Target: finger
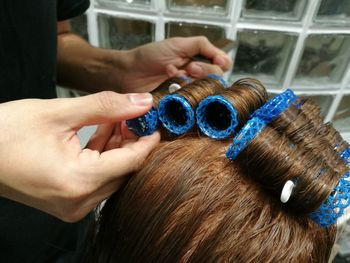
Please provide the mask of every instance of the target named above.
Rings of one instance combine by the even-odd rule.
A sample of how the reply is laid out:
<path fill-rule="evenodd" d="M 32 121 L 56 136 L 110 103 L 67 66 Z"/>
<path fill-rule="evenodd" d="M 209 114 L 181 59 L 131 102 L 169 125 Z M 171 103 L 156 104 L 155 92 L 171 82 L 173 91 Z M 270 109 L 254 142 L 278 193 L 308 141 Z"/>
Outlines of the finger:
<path fill-rule="evenodd" d="M 129 130 L 127 125 L 126 124 L 124 120 L 123 122 L 119 123 L 119 125 L 115 127 L 115 128 L 112 135 L 111 134 L 110 138 L 106 144 L 104 150 L 106 151 L 121 147 L 122 143 L 126 140 L 130 140 L 135 141 L 139 138 L 133 132 Z"/>
<path fill-rule="evenodd" d="M 184 38 L 180 41 L 184 44 L 183 45 L 184 50 L 187 55 L 187 56 L 192 57 L 196 55 L 202 55 L 212 60 L 213 64 L 217 65 L 223 69 L 224 71 L 229 69 L 232 64 L 232 59 L 223 51 L 213 45 L 206 37 L 202 36 L 199 36 L 195 37 Z"/>
<path fill-rule="evenodd" d="M 185 70 L 181 69 L 179 70 L 178 71 L 176 77 L 187 77 L 187 72 Z"/>
<path fill-rule="evenodd" d="M 178 72 L 178 68 L 174 65 L 172 64 L 170 64 L 166 66 L 165 70 L 168 77 L 171 78 L 177 76 Z"/>
<path fill-rule="evenodd" d="M 120 132 L 122 136 L 123 140 L 132 139 L 136 139 L 139 137 L 137 136 L 136 136 L 134 132 L 130 131 L 126 123 L 124 122 L 121 123 Z"/>
<path fill-rule="evenodd" d="M 186 71 L 182 69 L 178 69 L 175 65 L 171 64 L 170 64 L 166 66 L 166 71 L 167 75 L 169 78 L 176 77 L 180 77 L 187 76 L 187 72 Z"/>
<path fill-rule="evenodd" d="M 214 46 L 206 37 L 202 36 L 196 36 L 194 37 L 182 38 L 181 42 L 184 47 L 185 52 L 188 57 L 192 57 L 196 55 L 202 55 L 210 59 L 212 59 L 217 55 L 225 55 L 225 52 Z"/>
<path fill-rule="evenodd" d="M 107 142 L 111 136 L 114 130 L 116 123 L 108 123 L 100 125 L 99 126 L 96 131 L 92 136 L 89 141 L 86 147 L 87 148 L 93 150 L 99 151 L 100 152 L 104 149 Z"/>
<path fill-rule="evenodd" d="M 97 124 L 109 122 L 116 122 L 137 117 L 147 112 L 151 108 L 153 99 L 151 93 L 127 94 L 120 94 L 108 91 L 98 93 L 82 97 L 69 99 L 63 99 L 55 106 L 59 107 L 58 112 L 61 114 L 58 114 L 59 118 L 64 122 L 68 124 L 73 128 L 77 128 L 81 126 Z"/>
<path fill-rule="evenodd" d="M 121 123 L 118 123 L 118 125 L 116 125 L 114 130 L 108 141 L 105 146 L 104 150 L 107 151 L 112 149 L 119 148 L 123 139 L 121 132 Z"/>
<path fill-rule="evenodd" d="M 201 62 L 191 62 L 185 67 L 185 71 L 186 69 L 188 75 L 197 78 L 201 78 L 207 76 L 208 74 L 212 74 L 223 75 L 223 71 L 219 66 L 205 63 Z"/>
<path fill-rule="evenodd" d="M 231 58 L 226 54 L 227 55 L 216 55 L 213 60 L 213 64 L 218 65 L 223 71 L 227 71 L 231 67 L 232 63 L 233 63 Z"/>
<path fill-rule="evenodd" d="M 100 155 L 97 173 L 105 177 L 106 180 L 124 175 L 134 171 L 138 169 L 145 159 L 149 154 L 156 146 L 160 140 L 160 134 L 157 132 L 151 135 L 139 138 L 137 141 L 125 144 L 123 148 L 115 149 L 108 151 L 104 152 Z"/>

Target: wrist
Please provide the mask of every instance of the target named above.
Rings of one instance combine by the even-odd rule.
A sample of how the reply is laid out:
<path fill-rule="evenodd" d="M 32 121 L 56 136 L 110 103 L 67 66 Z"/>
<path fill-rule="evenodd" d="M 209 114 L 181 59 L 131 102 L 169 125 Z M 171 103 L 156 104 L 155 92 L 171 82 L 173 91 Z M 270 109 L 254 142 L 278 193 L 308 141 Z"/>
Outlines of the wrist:
<path fill-rule="evenodd" d="M 119 93 L 127 93 L 127 84 L 128 80 L 129 72 L 132 72 L 132 67 L 134 55 L 132 51 L 105 50 L 106 52 L 104 60 L 108 69 L 107 71 L 106 77 L 108 88 L 115 91 Z"/>

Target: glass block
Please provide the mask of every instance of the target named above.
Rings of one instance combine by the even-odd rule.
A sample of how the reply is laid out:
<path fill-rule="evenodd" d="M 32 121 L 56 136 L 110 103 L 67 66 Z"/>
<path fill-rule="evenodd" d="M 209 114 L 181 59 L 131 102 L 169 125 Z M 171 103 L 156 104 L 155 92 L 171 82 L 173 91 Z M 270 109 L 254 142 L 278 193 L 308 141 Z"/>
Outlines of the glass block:
<path fill-rule="evenodd" d="M 83 15 L 79 16 L 70 20 L 72 33 L 73 32 L 88 41 L 88 36 L 87 23 L 87 19 L 86 15 Z"/>
<path fill-rule="evenodd" d="M 350 23 L 350 1 L 348 0 L 322 0 L 319 7 L 315 20 L 316 23 L 331 24 L 329 23 L 335 24 L 339 24 L 341 25 L 345 23 L 346 24 Z"/>
<path fill-rule="evenodd" d="M 203 35 L 207 37 L 211 42 L 215 42 L 215 41 L 220 39 L 225 38 L 225 32 L 224 28 L 217 26 L 208 25 L 192 23 L 174 22 L 168 22 L 166 25 L 166 36 L 169 37 L 181 36 L 182 37 L 194 36 Z"/>
<path fill-rule="evenodd" d="M 339 106 L 333 119 L 333 122 L 337 130 L 341 131 L 342 132 L 350 132 L 350 94 L 346 95 L 345 94 L 341 101 Z"/>
<path fill-rule="evenodd" d="M 259 19 L 280 20 L 299 21 L 302 17 L 306 6 L 307 0 L 244 0 L 243 3 L 242 13 L 241 16 L 248 19 Z"/>
<path fill-rule="evenodd" d="M 349 50 L 350 46 L 350 35 L 338 35 L 334 34 L 322 35 L 314 34 L 316 35 L 309 35 L 306 40 L 302 57 L 300 61 L 294 82 L 298 84 L 312 85 L 319 84 L 339 83 L 343 76 L 346 67 L 350 58 L 350 54 Z"/>
<path fill-rule="evenodd" d="M 305 99 L 309 99 L 311 100 L 321 108 L 321 114 L 324 118 L 327 115 L 333 101 L 334 97 L 330 95 L 298 95 L 299 98 Z"/>
<path fill-rule="evenodd" d="M 231 1 L 225 0 L 167 0 L 167 4 L 168 8 L 171 12 L 191 13 L 191 15 L 200 15 L 204 14 L 213 15 L 217 15 L 228 14 L 229 2 Z"/>
<path fill-rule="evenodd" d="M 97 3 L 104 6 L 122 8 L 142 8 L 146 7 L 149 8 L 150 6 L 151 0 L 96 0 Z"/>
<path fill-rule="evenodd" d="M 98 18 L 99 36 L 100 46 L 104 48 L 111 48 L 120 50 L 131 49 L 136 47 L 154 41 L 154 36 L 155 26 L 153 23 L 146 21 L 130 19 L 108 16 L 109 15 L 100 14 Z"/>
<path fill-rule="evenodd" d="M 233 72 L 233 80 L 243 77 L 251 76 L 256 78 L 267 84 L 274 86 L 280 86 L 282 81 L 297 39 L 296 35 L 285 33 L 269 31 L 246 30 L 238 32 L 238 39 L 239 45 L 234 63 Z"/>

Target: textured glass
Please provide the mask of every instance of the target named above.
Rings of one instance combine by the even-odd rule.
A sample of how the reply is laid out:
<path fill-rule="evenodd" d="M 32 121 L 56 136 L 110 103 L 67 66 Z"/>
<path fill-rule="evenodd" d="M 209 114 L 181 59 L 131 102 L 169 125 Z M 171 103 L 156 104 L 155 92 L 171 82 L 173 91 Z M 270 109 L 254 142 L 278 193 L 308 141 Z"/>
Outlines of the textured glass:
<path fill-rule="evenodd" d="M 151 1 L 152 0 L 97 0 L 97 4 L 98 3 L 102 5 L 107 5 L 113 7 L 113 6 L 118 7 L 125 8 L 129 8 L 149 6 Z"/>
<path fill-rule="evenodd" d="M 331 83 L 339 83 L 343 76 L 345 69 L 348 64 L 350 57 L 350 35 L 327 34 L 329 35 L 311 35 L 306 39 L 305 46 L 301 60 L 298 66 L 295 82 L 301 84 L 313 85 L 316 83 L 324 84 Z"/>
<path fill-rule="evenodd" d="M 284 76 L 287 67 L 289 63 L 290 57 L 294 49 L 296 41 L 296 37 L 295 35 L 278 32 L 245 30 L 245 31 L 238 32 L 238 37 L 239 45 L 234 63 L 233 72 L 233 80 L 243 77 L 250 76 L 256 77 L 265 84 L 280 85 Z"/>
<path fill-rule="evenodd" d="M 333 101 L 333 98 L 335 97 L 328 95 L 299 95 L 298 97 L 305 99 L 309 99 L 311 100 L 321 108 L 321 115 L 325 117 L 326 116 Z"/>
<path fill-rule="evenodd" d="M 213 14 L 211 15 L 219 14 L 217 15 L 223 14 L 227 14 L 228 12 L 229 1 L 227 0 L 168 0 L 167 2 L 168 8 L 170 11 L 175 12 L 189 12 L 194 15 L 199 14 Z"/>
<path fill-rule="evenodd" d="M 350 1 L 348 0 L 322 0 L 319 7 L 315 21 L 321 23 L 328 24 L 333 23 L 331 24 L 337 23 L 341 25 L 345 23 L 350 23 Z"/>
<path fill-rule="evenodd" d="M 210 41 L 214 42 L 219 39 L 225 38 L 225 29 L 217 26 L 199 24 L 191 23 L 174 22 L 170 22 L 166 24 L 166 36 L 169 37 L 180 36 L 184 37 L 202 35 L 206 36 Z"/>
<path fill-rule="evenodd" d="M 134 48 L 143 44 L 151 42 L 154 40 L 154 24 L 146 21 L 135 20 L 109 16 L 105 15 L 98 15 L 99 31 L 99 36 L 100 46 L 106 48 L 111 48 L 121 50 Z"/>
<path fill-rule="evenodd" d="M 339 106 L 333 119 L 333 122 L 336 128 L 337 129 L 342 132 L 350 132 L 350 95 L 345 95 L 342 99 Z"/>
<path fill-rule="evenodd" d="M 305 9 L 306 4 L 306 0 L 245 0 L 244 2 L 243 0 L 242 17 L 245 18 L 279 20 L 290 20 L 294 21 L 301 20 L 303 14 Z"/>
<path fill-rule="evenodd" d="M 71 26 L 71 31 L 80 36 L 86 40 L 88 40 L 87 20 L 87 19 L 86 15 L 82 15 L 80 16 L 79 16 L 70 20 Z"/>

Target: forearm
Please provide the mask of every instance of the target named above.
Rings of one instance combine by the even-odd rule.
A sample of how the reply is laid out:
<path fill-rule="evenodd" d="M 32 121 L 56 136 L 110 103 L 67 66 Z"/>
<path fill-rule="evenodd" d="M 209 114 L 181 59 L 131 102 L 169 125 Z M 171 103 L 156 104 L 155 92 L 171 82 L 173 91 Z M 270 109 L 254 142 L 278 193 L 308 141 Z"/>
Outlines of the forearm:
<path fill-rule="evenodd" d="M 129 64 L 130 57 L 127 51 L 121 51 L 102 49 L 93 47 L 83 39 L 69 32 L 58 36 L 57 70 L 57 79 L 59 84 L 64 86 L 89 92 L 95 92 L 105 90 L 121 91 L 121 87 L 123 80 L 124 73 Z"/>

